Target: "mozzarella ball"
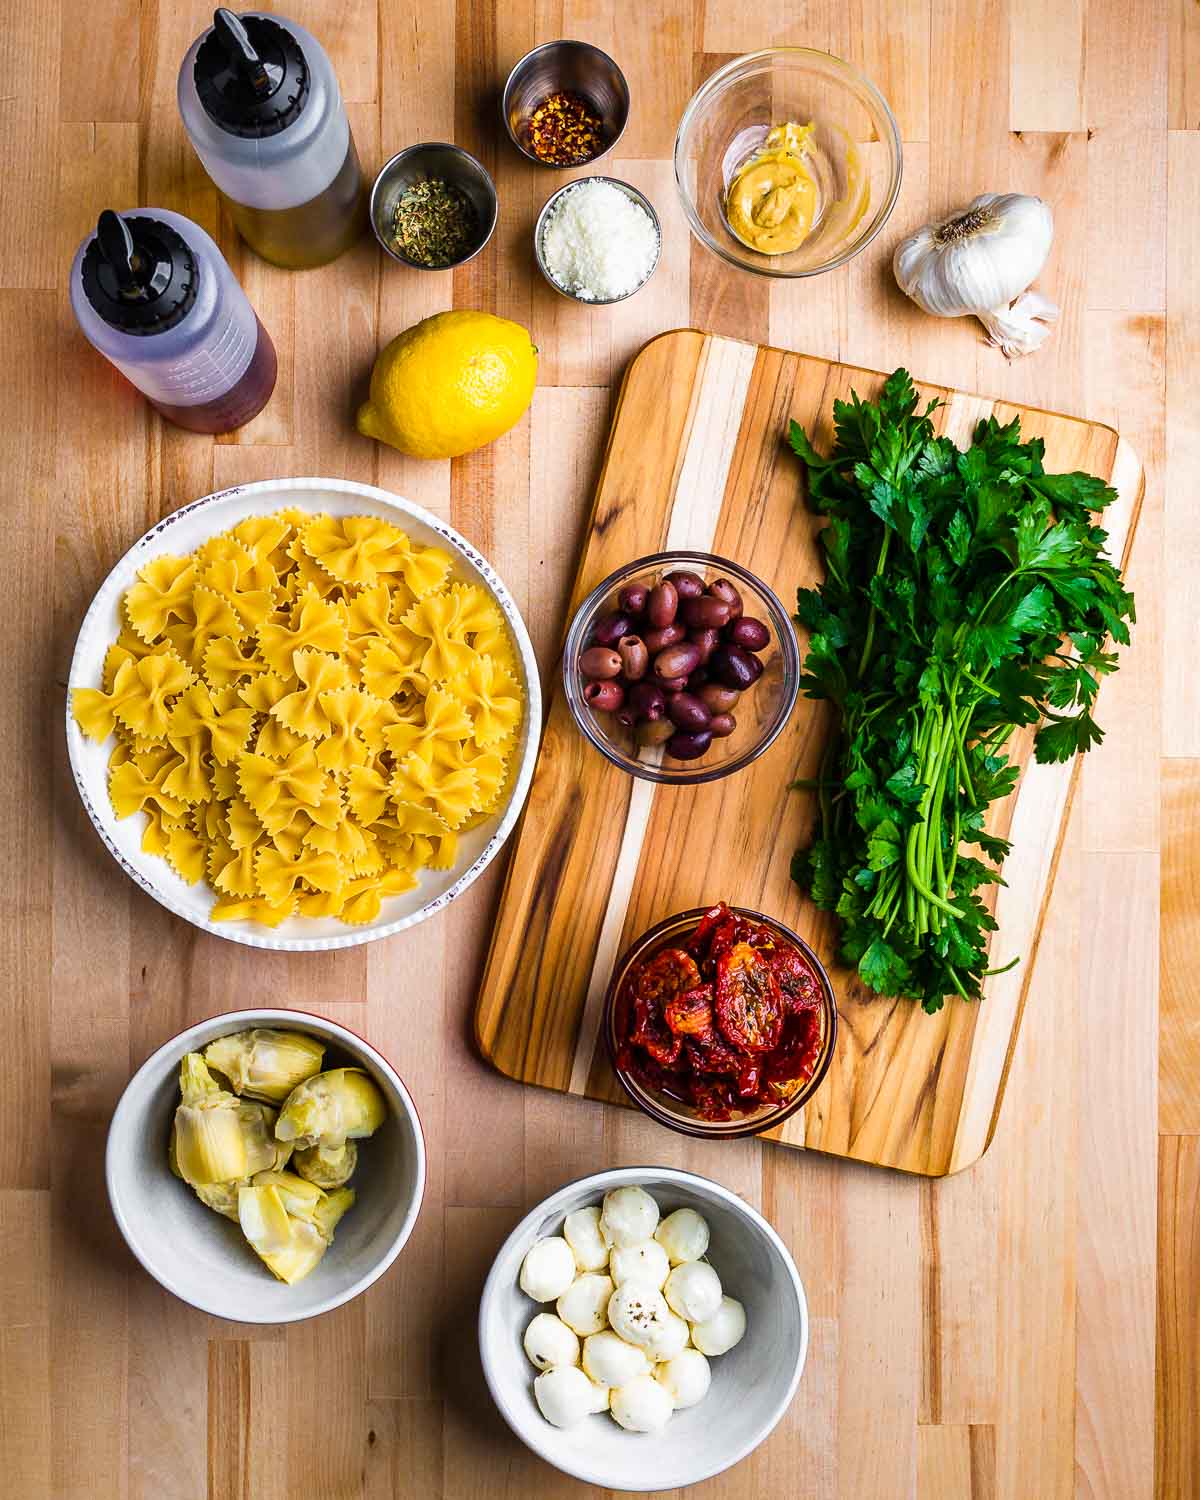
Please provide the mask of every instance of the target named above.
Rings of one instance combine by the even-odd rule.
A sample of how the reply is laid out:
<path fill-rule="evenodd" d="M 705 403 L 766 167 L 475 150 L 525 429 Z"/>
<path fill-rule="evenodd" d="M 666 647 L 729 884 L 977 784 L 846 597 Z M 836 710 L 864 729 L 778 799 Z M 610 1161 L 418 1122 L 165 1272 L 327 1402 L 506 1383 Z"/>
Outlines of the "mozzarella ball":
<path fill-rule="evenodd" d="M 653 1237 L 659 1218 L 659 1209 L 654 1199 L 640 1187 L 631 1185 L 615 1189 L 604 1197 L 600 1224 L 601 1232 L 607 1236 L 613 1246 L 623 1248 L 639 1244 Z"/>
<path fill-rule="evenodd" d="M 563 1234 L 573 1253 L 579 1271 L 601 1271 L 607 1266 L 609 1259 L 609 1247 L 600 1230 L 600 1208 L 593 1206 L 578 1209 L 565 1217 Z"/>
<path fill-rule="evenodd" d="M 625 1429 L 636 1432 L 654 1432 L 660 1430 L 670 1418 L 673 1407 L 670 1393 L 650 1375 L 642 1375 L 623 1386 L 612 1390 L 610 1394 L 611 1412 L 616 1421 Z"/>
<path fill-rule="evenodd" d="M 689 1342 L 690 1332 L 688 1322 L 670 1312 L 663 1323 L 657 1327 L 646 1347 L 646 1351 L 650 1359 L 655 1362 L 668 1360 L 684 1349 Z"/>
<path fill-rule="evenodd" d="M 613 1284 L 609 1276 L 598 1273 L 581 1274 L 558 1298 L 556 1308 L 558 1315 L 567 1326 L 582 1337 L 601 1331 L 606 1325 L 608 1304 L 613 1292 Z"/>
<path fill-rule="evenodd" d="M 598 1384 L 610 1387 L 622 1386 L 642 1375 L 650 1373 L 650 1361 L 642 1349 L 623 1340 L 609 1329 L 585 1338 L 583 1346 L 583 1369 L 588 1376 Z"/>
<path fill-rule="evenodd" d="M 664 1294 L 669 1305 L 675 1313 L 691 1322 L 704 1323 L 715 1314 L 720 1306 L 723 1294 L 719 1277 L 711 1265 L 704 1262 L 686 1262 L 672 1270 L 664 1285 Z"/>
<path fill-rule="evenodd" d="M 634 1279 L 625 1282 L 612 1292 L 608 1306 L 608 1319 L 615 1333 L 628 1342 L 644 1348 L 650 1345 L 672 1316 L 662 1292 L 651 1282 Z"/>
<path fill-rule="evenodd" d="M 690 1336 L 696 1349 L 709 1356 L 721 1355 L 736 1345 L 744 1335 L 746 1324 L 744 1308 L 738 1300 L 726 1295 L 722 1297 L 720 1304 L 715 1313 L 706 1321 L 692 1324 Z"/>
<path fill-rule="evenodd" d="M 692 1208 L 680 1208 L 669 1215 L 660 1223 L 655 1233 L 655 1238 L 663 1247 L 673 1265 L 701 1259 L 707 1251 L 709 1242 L 709 1227 L 706 1220 Z"/>
<path fill-rule="evenodd" d="M 610 1256 L 609 1273 L 617 1286 L 628 1280 L 633 1279 L 649 1281 L 661 1290 L 670 1272 L 670 1265 L 666 1252 L 655 1240 L 647 1240 L 637 1245 L 614 1249 Z"/>
<path fill-rule="evenodd" d="M 592 1412 L 606 1408 L 608 1391 L 600 1392 L 578 1366 L 555 1366 L 537 1376 L 534 1382 L 534 1395 L 543 1417 L 558 1428 L 570 1428 Z M 602 1396 L 605 1405 L 599 1405 Z"/>
<path fill-rule="evenodd" d="M 523 1346 L 528 1357 L 539 1370 L 545 1370 L 555 1366 L 568 1366 L 578 1364 L 580 1357 L 580 1343 L 576 1334 L 554 1314 L 540 1313 L 534 1317 L 524 1333 Z"/>
<path fill-rule="evenodd" d="M 672 1400 L 675 1409 L 683 1409 L 695 1405 L 704 1398 L 709 1388 L 711 1377 L 708 1361 L 704 1354 L 693 1348 L 685 1348 L 670 1359 L 657 1365 L 653 1372 L 654 1378 L 666 1389 Z"/>
<path fill-rule="evenodd" d="M 522 1264 L 519 1280 L 520 1288 L 535 1301 L 544 1303 L 554 1301 L 570 1287 L 577 1273 L 574 1256 L 566 1239 L 555 1236 L 540 1239 L 531 1247 Z"/>

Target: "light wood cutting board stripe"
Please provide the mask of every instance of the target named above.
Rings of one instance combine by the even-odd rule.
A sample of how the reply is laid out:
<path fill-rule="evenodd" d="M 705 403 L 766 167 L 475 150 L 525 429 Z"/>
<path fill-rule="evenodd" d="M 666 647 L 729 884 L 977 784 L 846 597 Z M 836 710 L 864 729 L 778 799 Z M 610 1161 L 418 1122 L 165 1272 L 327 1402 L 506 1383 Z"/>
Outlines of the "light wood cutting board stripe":
<path fill-rule="evenodd" d="M 989 978 L 981 1006 L 951 1002 L 931 1018 L 910 1002 L 877 998 L 836 962 L 836 923 L 814 910 L 789 878 L 790 855 L 811 833 L 815 811 L 811 795 L 787 790 L 795 780 L 813 776 L 828 729 L 827 708 L 802 698 L 775 746 L 743 772 L 699 788 L 631 784 L 583 741 L 558 694 L 551 706 L 538 772 L 510 869 L 475 1019 L 481 1049 L 503 1071 L 528 1082 L 608 1100 L 621 1097 L 598 1043 L 604 993 L 615 958 L 640 932 L 671 913 L 723 899 L 768 911 L 806 935 L 827 964 L 838 1000 L 840 1023 L 835 1063 L 808 1108 L 773 1135 L 784 1143 L 936 1177 L 961 1169 L 982 1155 L 995 1128 L 1058 856 L 1075 768 L 1031 765 L 1032 735 L 1013 736 L 1009 757 L 1023 770 L 1017 793 L 993 809 L 989 826 L 1015 843 L 994 899 L 1001 930 L 991 951 L 999 964 L 1020 953 L 1018 968 Z M 710 548 L 749 567 L 790 604 L 796 587 L 820 581 L 819 521 L 802 502 L 802 472 L 784 444 L 790 417 L 830 446 L 833 399 L 877 391 L 879 374 L 689 331 L 655 339 L 632 363 L 623 388 L 572 605 L 619 565 L 666 545 Z M 1023 434 L 1045 439 L 1049 470 L 1083 469 L 1110 478 L 1121 496 L 1104 518 L 1113 554 L 1126 558 L 1142 491 L 1142 468 L 1109 427 L 928 385 L 924 394 L 942 400 L 934 425 L 964 445 L 980 419 L 1021 417 Z"/>

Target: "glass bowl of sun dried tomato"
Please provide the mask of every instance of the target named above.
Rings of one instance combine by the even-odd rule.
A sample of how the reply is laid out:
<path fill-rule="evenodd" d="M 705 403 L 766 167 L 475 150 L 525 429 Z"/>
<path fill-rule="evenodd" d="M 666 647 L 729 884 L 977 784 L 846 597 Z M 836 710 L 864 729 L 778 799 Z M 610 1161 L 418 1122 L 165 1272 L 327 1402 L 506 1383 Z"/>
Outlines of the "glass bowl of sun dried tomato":
<path fill-rule="evenodd" d="M 814 952 L 796 933 L 768 915 L 723 903 L 670 916 L 646 932 L 618 961 L 605 1000 L 604 1035 L 617 1078 L 634 1103 L 662 1124 L 689 1135 L 720 1139 L 754 1134 L 781 1124 L 817 1090 L 832 1059 L 837 1027 L 836 1003 L 826 971 Z"/>

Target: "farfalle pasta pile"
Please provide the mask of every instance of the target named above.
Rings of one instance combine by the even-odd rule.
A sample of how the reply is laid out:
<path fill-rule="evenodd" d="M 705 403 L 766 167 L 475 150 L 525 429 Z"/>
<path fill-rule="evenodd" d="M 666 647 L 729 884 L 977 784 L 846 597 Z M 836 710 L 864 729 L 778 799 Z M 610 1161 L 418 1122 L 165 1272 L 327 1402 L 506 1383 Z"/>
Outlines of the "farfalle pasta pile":
<path fill-rule="evenodd" d="M 211 918 L 277 924 L 294 914 L 337 917 L 352 925 L 373 922 L 384 898 L 415 887 L 420 868 L 447 869 L 456 859 L 457 834 L 496 811 L 508 781 L 524 706 L 516 655 L 501 610 L 483 588 L 452 579 L 450 557 L 439 548 L 415 546 L 396 526 L 369 516 L 336 517 L 291 509 L 245 520 L 187 556 L 161 556 L 146 564 L 122 600 L 122 629 L 105 656 L 101 688 L 74 687 L 71 706 L 83 733 L 96 740 L 117 739 L 109 761 L 109 792 L 117 817 L 146 814 L 142 849 L 164 858 L 190 884 L 206 878 L 216 893 Z"/>

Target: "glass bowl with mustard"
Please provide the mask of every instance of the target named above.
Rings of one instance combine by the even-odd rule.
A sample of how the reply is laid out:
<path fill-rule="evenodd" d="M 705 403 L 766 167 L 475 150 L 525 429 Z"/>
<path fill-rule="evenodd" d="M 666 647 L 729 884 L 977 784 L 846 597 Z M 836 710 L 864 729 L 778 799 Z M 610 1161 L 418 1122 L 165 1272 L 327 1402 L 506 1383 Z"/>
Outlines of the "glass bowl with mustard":
<path fill-rule="evenodd" d="M 679 124 L 674 151 L 676 181 L 691 230 L 702 243 L 728 263 L 762 275 L 788 279 L 818 274 L 850 260 L 878 234 L 895 206 L 901 181 L 902 153 L 898 125 L 887 102 L 873 83 L 849 65 L 825 52 L 788 46 L 737 57 L 712 75 L 691 99 Z"/>

